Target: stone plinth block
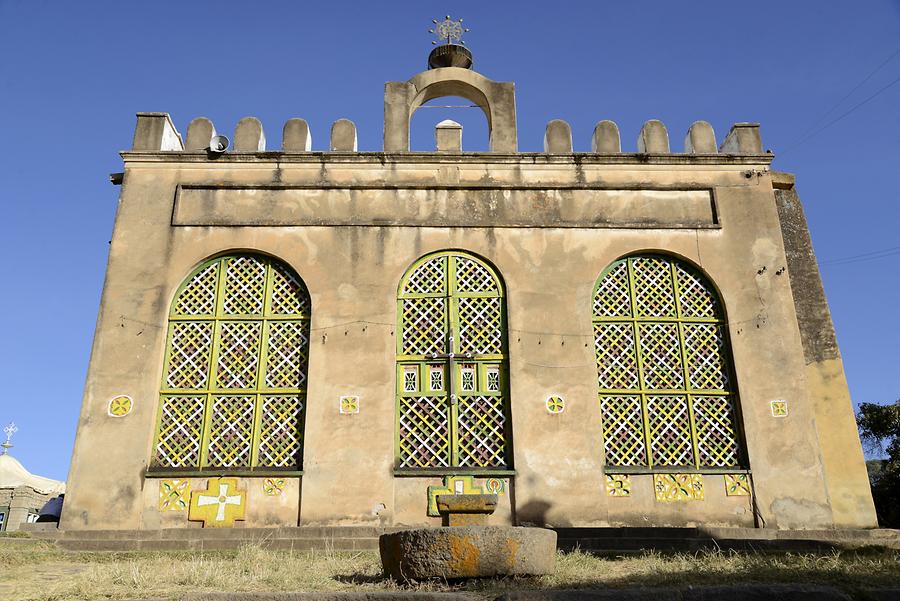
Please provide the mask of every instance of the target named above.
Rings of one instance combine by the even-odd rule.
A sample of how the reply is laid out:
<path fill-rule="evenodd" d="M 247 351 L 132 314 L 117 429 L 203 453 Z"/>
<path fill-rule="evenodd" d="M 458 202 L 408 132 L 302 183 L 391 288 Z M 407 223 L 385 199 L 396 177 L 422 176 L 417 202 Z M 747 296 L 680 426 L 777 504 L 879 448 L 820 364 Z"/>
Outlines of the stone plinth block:
<path fill-rule="evenodd" d="M 382 564 L 386 574 L 399 581 L 439 578 L 451 579 L 505 575 L 542 575 L 551 573 L 555 570 L 556 533 L 550 529 L 497 526 L 469 526 L 452 528 L 429 528 L 409 530 L 380 536 L 379 543 Z"/>
<path fill-rule="evenodd" d="M 448 119 L 437 124 L 435 128 L 435 138 L 437 151 L 442 152 L 452 152 L 457 153 L 462 151 L 462 125 L 454 121 Z"/>
<path fill-rule="evenodd" d="M 234 149 L 238 152 L 254 152 L 265 151 L 266 147 L 266 141 L 261 122 L 256 117 L 244 117 L 238 123 L 235 130 Z"/>
<path fill-rule="evenodd" d="M 592 141 L 592 153 L 612 154 L 621 153 L 620 135 L 619 130 L 615 122 L 608 120 L 604 120 L 597 123 L 593 132 Z"/>
<path fill-rule="evenodd" d="M 686 135 L 685 142 L 685 152 L 692 154 L 713 154 L 717 153 L 717 147 L 714 130 L 708 122 L 704 121 L 697 121 L 691 125 Z"/>
<path fill-rule="evenodd" d="M 570 125 L 566 121 L 555 119 L 548 123 L 545 130 L 544 143 L 544 152 L 551 153 L 572 153 L 573 149 L 572 136 Z"/>
<path fill-rule="evenodd" d="M 342 151 L 357 152 L 357 131 L 354 122 L 347 119 L 339 119 L 333 123 L 331 130 L 331 145 L 330 147 L 332 151 Z"/>
<path fill-rule="evenodd" d="M 721 153 L 743 155 L 762 154 L 762 145 L 758 123 L 735 123 L 732 127 L 719 150 Z"/>
<path fill-rule="evenodd" d="M 285 124 L 283 130 L 282 147 L 285 152 L 307 152 L 311 151 L 311 136 L 308 124 L 304 119 L 296 118 L 291 118 Z"/>
<path fill-rule="evenodd" d="M 213 123 L 208 119 L 204 117 L 197 117 L 191 121 L 188 126 L 185 146 L 185 150 L 190 151 L 194 151 L 205 150 L 209 148 L 213 137 L 217 135 Z"/>
<path fill-rule="evenodd" d="M 637 143 L 639 153 L 658 154 L 666 154 L 670 152 L 668 134 L 665 126 L 660 120 L 650 120 L 643 125 Z"/>
<path fill-rule="evenodd" d="M 495 511 L 499 497 L 495 494 L 465 494 L 447 495 L 437 495 L 436 500 L 438 511 L 443 519 L 443 525 L 453 527 L 486 525 L 487 518 Z"/>

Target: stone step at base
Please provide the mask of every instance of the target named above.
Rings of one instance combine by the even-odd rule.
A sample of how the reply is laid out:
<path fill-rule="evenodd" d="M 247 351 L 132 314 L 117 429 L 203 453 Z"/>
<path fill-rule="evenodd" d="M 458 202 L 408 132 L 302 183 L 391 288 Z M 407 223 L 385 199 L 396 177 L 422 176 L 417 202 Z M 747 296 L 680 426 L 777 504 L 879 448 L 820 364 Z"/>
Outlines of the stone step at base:
<path fill-rule="evenodd" d="M 785 551 L 802 552 L 825 551 L 842 548 L 838 545 L 820 541 L 792 540 L 777 540 L 771 541 L 743 540 L 686 539 L 681 541 L 669 538 L 651 539 L 626 538 L 621 539 L 585 539 L 562 539 L 557 542 L 558 549 L 565 551 L 579 550 L 591 553 L 612 553 L 653 551 L 664 552 L 692 552 L 704 550 L 741 551 Z"/>
<path fill-rule="evenodd" d="M 118 540 L 102 539 L 78 539 L 70 538 L 57 541 L 59 547 L 68 551 L 204 551 L 234 551 L 246 544 L 256 545 L 267 549 L 302 552 L 312 551 L 321 552 L 346 552 L 378 549 L 378 538 L 332 539 L 272 539 L 264 541 L 243 541 L 232 539 L 211 539 L 207 540 L 189 539 Z"/>
<path fill-rule="evenodd" d="M 595 552 L 610 552 L 629 550 L 693 551 L 703 549 L 714 549 L 744 551 L 791 551 L 804 552 L 881 547 L 900 549 L 900 530 L 881 529 L 873 530 L 785 530 L 736 528 L 558 528 L 558 548 L 565 550 L 579 549 Z"/>
<path fill-rule="evenodd" d="M 806 552 L 879 546 L 900 549 L 900 530 L 861 530 L 799 531 L 729 528 L 557 528 L 558 548 L 562 550 L 578 549 L 596 553 L 638 553 L 646 550 L 691 552 L 703 549 L 747 551 L 791 551 Z M 181 550 L 190 551 L 236 550 L 245 545 L 257 545 L 272 549 L 302 551 L 354 551 L 378 549 L 378 536 L 404 529 L 399 527 L 385 528 L 365 526 L 301 526 L 289 528 L 175 529 L 149 530 L 44 531 L 31 533 L 32 539 L 56 543 L 63 549 L 89 551 Z"/>
<path fill-rule="evenodd" d="M 560 539 L 577 538 L 610 538 L 614 539 L 633 538 L 650 538 L 747 540 L 806 539 L 815 540 L 900 540 L 900 530 L 888 529 L 785 530 L 753 528 L 707 527 L 701 528 L 657 527 L 561 527 L 555 529 Z"/>
<path fill-rule="evenodd" d="M 130 540 L 135 538 L 145 540 L 161 540 L 173 538 L 184 538 L 208 540 L 213 539 L 264 540 L 277 539 L 316 538 L 376 538 L 382 534 L 396 531 L 403 528 L 385 528 L 362 526 L 334 526 L 330 527 L 305 526 L 285 528 L 195 528 L 145 530 L 88 530 L 66 531 L 61 530 L 32 532 L 31 537 L 59 540 L 90 538 L 96 540 Z"/>
<path fill-rule="evenodd" d="M 709 538 L 715 535 L 707 534 L 697 528 L 678 527 L 666 528 L 640 527 L 561 527 L 554 529 L 557 533 L 559 539 L 580 538 L 608 539 L 645 538 L 659 539 L 670 538 L 674 539 L 703 538 Z M 755 533 L 756 529 L 735 528 L 728 530 L 740 539 L 749 534 Z"/>

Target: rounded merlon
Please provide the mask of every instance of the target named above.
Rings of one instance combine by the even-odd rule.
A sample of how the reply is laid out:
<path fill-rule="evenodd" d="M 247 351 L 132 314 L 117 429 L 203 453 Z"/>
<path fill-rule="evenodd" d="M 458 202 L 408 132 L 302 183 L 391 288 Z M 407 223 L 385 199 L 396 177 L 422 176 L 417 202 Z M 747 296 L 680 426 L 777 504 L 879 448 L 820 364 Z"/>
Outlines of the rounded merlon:
<path fill-rule="evenodd" d="M 653 119 L 646 122 L 642 127 L 638 138 L 637 149 L 639 153 L 656 154 L 668 154 L 670 151 L 668 135 L 665 125 L 661 121 Z"/>
<path fill-rule="evenodd" d="M 712 127 L 708 122 L 700 120 L 693 123 L 686 134 L 684 152 L 691 154 L 716 154 L 718 150 L 714 131 Z"/>
<path fill-rule="evenodd" d="M 206 150 L 210 147 L 211 139 L 217 135 L 214 125 L 208 118 L 202 117 L 197 117 L 191 121 L 188 126 L 185 147 L 185 151 L 197 151 Z"/>
<path fill-rule="evenodd" d="M 608 120 L 602 120 L 596 124 L 593 132 L 592 141 L 592 152 L 602 154 L 616 154 L 621 153 L 621 147 L 619 130 L 615 122 Z"/>
<path fill-rule="evenodd" d="M 334 121 L 331 130 L 330 150 L 335 151 L 342 151 L 357 152 L 357 134 L 356 127 L 353 121 L 343 118 Z"/>
<path fill-rule="evenodd" d="M 234 149 L 238 152 L 256 152 L 265 151 L 266 147 L 266 140 L 261 122 L 255 117 L 248 116 L 241 119 L 236 126 L 234 140 Z"/>
<path fill-rule="evenodd" d="M 544 152 L 561 154 L 572 153 L 573 149 L 571 127 L 565 120 L 555 119 L 548 122 L 545 130 L 544 143 Z"/>
<path fill-rule="evenodd" d="M 311 136 L 308 124 L 304 119 L 296 118 L 291 118 L 285 124 L 283 130 L 282 143 L 282 147 L 285 152 L 307 152 L 311 151 Z"/>

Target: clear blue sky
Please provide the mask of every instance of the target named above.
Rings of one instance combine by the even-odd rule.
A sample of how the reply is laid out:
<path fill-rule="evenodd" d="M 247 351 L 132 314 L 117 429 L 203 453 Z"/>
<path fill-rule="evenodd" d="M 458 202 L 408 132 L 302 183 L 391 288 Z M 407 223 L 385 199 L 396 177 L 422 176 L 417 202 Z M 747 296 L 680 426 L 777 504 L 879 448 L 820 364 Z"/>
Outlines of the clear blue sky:
<path fill-rule="evenodd" d="M 558 117 L 571 123 L 576 150 L 587 151 L 593 124 L 607 118 L 619 123 L 625 152 L 636 150 L 637 131 L 646 119 L 659 118 L 668 126 L 673 150 L 681 151 L 685 131 L 695 119 L 710 121 L 720 141 L 734 121 L 761 121 L 764 146 L 777 154 L 773 168 L 796 173 L 820 262 L 899 246 L 900 198 L 896 181 L 900 165 L 900 84 L 893 86 L 802 145 L 795 144 L 828 110 L 900 47 L 900 2 L 883 0 L 836 3 L 816 1 L 700 2 L 356 2 L 56 2 L 0 0 L 0 170 L 5 227 L 0 242 L 0 313 L 6 316 L 0 332 L 0 423 L 17 422 L 14 453 L 31 471 L 54 478 L 66 478 L 94 329 L 118 192 L 106 177 L 123 169 L 117 151 L 130 147 L 136 111 L 169 111 L 182 134 L 191 118 L 207 115 L 229 138 L 238 119 L 252 114 L 263 121 L 270 148 L 279 149 L 281 126 L 291 116 L 309 120 L 315 149 L 326 149 L 331 122 L 344 116 L 357 122 L 360 150 L 381 150 L 383 82 L 406 79 L 423 69 L 430 44 L 431 19 L 447 14 L 464 17 L 477 70 L 492 79 L 516 82 L 520 149 L 541 150 L 545 122 Z M 823 274 L 854 400 L 886 402 L 899 398 L 900 253 L 882 259 L 823 265 Z M 464 147 L 472 151 L 485 146 L 483 117 L 475 109 L 421 111 L 414 124 L 414 148 L 427 149 L 435 122 L 450 116 L 466 125 Z M 900 56 L 896 56 L 823 121 L 827 123 L 900 76 Z"/>

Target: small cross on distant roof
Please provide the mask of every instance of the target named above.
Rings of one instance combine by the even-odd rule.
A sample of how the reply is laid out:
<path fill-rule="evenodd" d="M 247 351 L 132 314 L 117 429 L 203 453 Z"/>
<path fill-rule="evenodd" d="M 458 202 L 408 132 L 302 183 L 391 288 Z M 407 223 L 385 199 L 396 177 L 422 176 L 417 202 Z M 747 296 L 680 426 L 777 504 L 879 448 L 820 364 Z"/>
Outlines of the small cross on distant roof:
<path fill-rule="evenodd" d="M 10 441 L 13 435 L 18 431 L 18 427 L 16 426 L 14 422 L 10 422 L 3 430 L 6 435 L 6 441 L 0 445 L 4 449 L 2 454 L 7 454 L 9 448 L 12 448 L 12 444 Z"/>

